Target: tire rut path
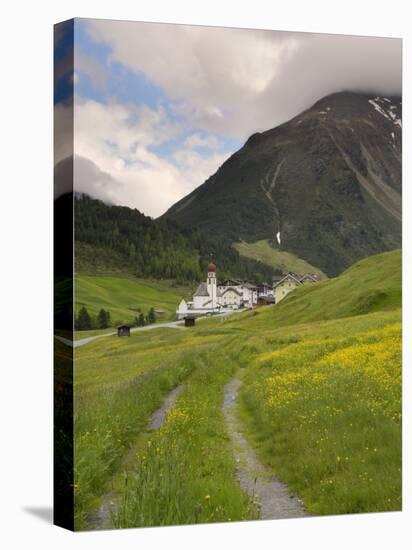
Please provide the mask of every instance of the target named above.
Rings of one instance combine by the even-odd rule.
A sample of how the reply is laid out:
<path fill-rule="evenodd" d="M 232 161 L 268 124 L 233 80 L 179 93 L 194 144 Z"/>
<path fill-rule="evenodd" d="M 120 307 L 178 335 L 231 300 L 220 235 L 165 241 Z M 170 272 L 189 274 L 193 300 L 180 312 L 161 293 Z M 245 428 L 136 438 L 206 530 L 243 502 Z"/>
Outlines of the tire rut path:
<path fill-rule="evenodd" d="M 236 472 L 241 487 L 257 505 L 259 512 L 260 519 L 274 519 L 304 517 L 311 515 L 304 508 L 300 498 L 291 494 L 286 484 L 270 473 L 266 467 L 259 460 L 255 451 L 244 437 L 237 413 L 238 402 L 237 404 L 238 391 L 242 381 L 238 378 L 234 378 L 225 386 L 223 403 L 222 407 L 228 433 L 232 442 L 234 458 L 237 465 Z"/>
<path fill-rule="evenodd" d="M 99 509 L 94 511 L 86 521 L 87 526 L 96 530 L 109 529 L 113 529 L 112 521 L 112 517 L 118 512 L 121 495 L 114 489 L 112 480 L 112 490 L 101 497 L 101 503 Z M 184 387 L 184 384 L 180 384 L 171 391 L 164 400 L 162 404 L 151 416 L 146 428 L 147 431 L 153 431 L 159 429 L 165 421 L 168 413 L 171 409 Z M 136 449 L 132 447 L 125 456 L 124 463 L 129 462 L 129 459 Z M 115 477 L 118 477 L 118 473 Z"/>

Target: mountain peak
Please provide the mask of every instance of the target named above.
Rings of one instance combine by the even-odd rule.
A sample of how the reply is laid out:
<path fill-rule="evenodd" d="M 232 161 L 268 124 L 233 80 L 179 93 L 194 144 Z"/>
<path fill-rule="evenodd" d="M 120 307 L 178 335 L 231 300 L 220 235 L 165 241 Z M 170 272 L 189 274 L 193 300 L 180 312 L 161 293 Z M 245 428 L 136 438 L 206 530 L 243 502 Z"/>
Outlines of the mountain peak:
<path fill-rule="evenodd" d="M 202 185 L 171 208 L 164 216 L 215 235 L 229 243 L 269 241 L 274 249 L 293 254 L 330 275 L 336 275 L 361 257 L 399 247 L 401 240 L 401 97 L 343 91 L 332 94 L 319 100 L 311 107 L 289 121 L 275 128 L 251 135 L 243 147 L 222 165 L 218 171 Z"/>

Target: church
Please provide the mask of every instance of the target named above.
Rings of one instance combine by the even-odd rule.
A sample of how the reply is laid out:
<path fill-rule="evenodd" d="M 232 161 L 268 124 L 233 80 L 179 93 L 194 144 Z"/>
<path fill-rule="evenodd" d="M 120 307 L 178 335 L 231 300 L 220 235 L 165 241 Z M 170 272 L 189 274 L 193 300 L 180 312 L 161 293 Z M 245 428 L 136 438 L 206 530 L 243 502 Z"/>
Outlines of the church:
<path fill-rule="evenodd" d="M 208 265 L 206 282 L 200 283 L 193 295 L 192 301 L 186 302 L 183 298 L 176 311 L 177 319 L 182 319 L 187 315 L 200 315 L 217 313 L 245 307 L 253 307 L 257 302 L 257 288 L 251 284 L 233 280 L 224 281 L 221 285 L 217 285 L 216 270 L 216 265 L 212 262 Z"/>

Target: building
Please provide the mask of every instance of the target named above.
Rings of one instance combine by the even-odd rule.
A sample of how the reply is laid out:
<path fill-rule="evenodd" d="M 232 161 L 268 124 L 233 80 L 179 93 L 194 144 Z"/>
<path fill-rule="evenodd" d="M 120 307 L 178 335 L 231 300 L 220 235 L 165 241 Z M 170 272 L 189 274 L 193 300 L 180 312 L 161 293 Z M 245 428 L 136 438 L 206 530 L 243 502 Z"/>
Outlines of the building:
<path fill-rule="evenodd" d="M 257 296 L 258 300 L 262 297 L 273 297 L 274 295 L 273 284 L 272 286 L 265 282 L 263 282 L 257 285 Z"/>
<path fill-rule="evenodd" d="M 187 315 L 184 319 L 186 328 L 187 327 L 191 327 L 195 326 L 195 316 L 191 315 Z"/>
<path fill-rule="evenodd" d="M 236 302 L 237 307 L 246 307 L 251 308 L 257 304 L 257 287 L 250 283 L 234 279 L 228 279 L 219 284 L 218 289 L 222 296 L 229 290 L 236 290 L 239 298 L 234 298 Z M 233 297 L 233 293 L 230 295 Z"/>
<path fill-rule="evenodd" d="M 271 305 L 275 304 L 275 299 L 273 295 L 272 296 L 268 295 L 269 296 L 263 296 L 263 295 L 258 297 L 258 305 L 260 306 L 264 306 Z"/>
<path fill-rule="evenodd" d="M 216 266 L 212 261 L 208 266 L 206 282 L 203 282 L 199 284 L 193 296 L 192 301 L 186 302 L 183 298 L 181 301 L 176 311 L 177 317 L 179 319 L 183 319 L 188 315 L 193 316 L 217 313 L 221 311 L 221 293 L 217 287 L 216 272 Z"/>
<path fill-rule="evenodd" d="M 120 336 L 130 336 L 130 327 L 126 325 L 122 325 L 118 327 L 117 328 L 117 335 Z"/>
<path fill-rule="evenodd" d="M 243 283 L 243 298 L 244 306 L 247 307 L 251 308 L 255 305 L 257 304 L 258 299 L 258 295 L 257 286 L 246 282 L 247 283 Z"/>
<path fill-rule="evenodd" d="M 216 270 L 216 266 L 212 261 L 208 266 L 206 281 L 199 284 L 193 295 L 192 301 L 186 302 L 183 298 L 176 311 L 177 319 L 184 319 L 187 315 L 192 315 L 196 316 L 200 315 L 217 313 L 245 307 L 250 308 L 257 304 L 257 287 L 251 284 L 232 279 L 227 280 L 217 286 Z"/>
<path fill-rule="evenodd" d="M 321 280 L 320 276 L 316 274 L 307 273 L 300 275 L 292 273 L 288 273 L 287 275 L 273 277 L 273 281 L 274 285 L 273 288 L 275 303 L 279 302 L 288 294 L 292 291 L 299 286 L 310 283 L 315 283 Z"/>
<path fill-rule="evenodd" d="M 307 273 L 303 275 L 301 275 L 299 279 L 302 284 L 309 283 L 315 283 L 320 281 L 321 280 L 320 276 L 316 274 Z"/>
<path fill-rule="evenodd" d="M 274 285 L 274 296 L 276 304 L 280 302 L 284 297 L 296 288 L 302 284 L 298 278 L 292 273 L 288 273 Z"/>
<path fill-rule="evenodd" d="M 221 306 L 229 308 L 236 309 L 240 308 L 243 302 L 243 294 L 241 290 L 235 286 L 236 287 L 229 287 L 222 291 L 219 290 L 221 298 Z"/>

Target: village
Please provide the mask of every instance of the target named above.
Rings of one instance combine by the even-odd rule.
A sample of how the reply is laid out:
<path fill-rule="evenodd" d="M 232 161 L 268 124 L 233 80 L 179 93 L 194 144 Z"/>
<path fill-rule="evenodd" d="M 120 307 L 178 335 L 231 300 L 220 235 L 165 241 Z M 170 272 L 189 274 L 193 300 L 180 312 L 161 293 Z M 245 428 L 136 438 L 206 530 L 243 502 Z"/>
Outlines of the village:
<path fill-rule="evenodd" d="M 285 296 L 301 285 L 317 283 L 320 279 L 319 275 L 311 273 L 299 274 L 289 273 L 272 277 L 272 283 L 263 282 L 258 284 L 232 279 L 227 279 L 218 284 L 217 277 L 217 268 L 214 262 L 208 264 L 206 282 L 199 283 L 191 301 L 181 300 L 176 311 L 177 319 L 180 320 L 184 319 L 189 322 L 199 316 L 231 312 L 240 309 L 251 309 L 258 306 L 278 304 Z"/>

